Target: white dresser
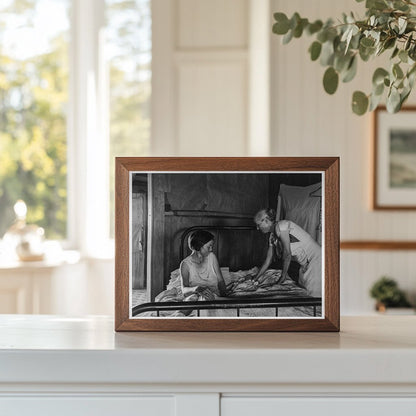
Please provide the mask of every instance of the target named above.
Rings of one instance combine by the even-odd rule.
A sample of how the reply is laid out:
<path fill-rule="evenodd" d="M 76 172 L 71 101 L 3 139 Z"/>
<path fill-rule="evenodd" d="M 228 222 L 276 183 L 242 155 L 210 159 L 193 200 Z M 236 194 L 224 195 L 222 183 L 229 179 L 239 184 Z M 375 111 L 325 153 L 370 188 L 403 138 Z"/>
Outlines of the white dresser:
<path fill-rule="evenodd" d="M 388 316 L 346 317 L 341 320 L 342 333 L 114 333 L 112 319 L 104 317 L 67 318 L 55 316 L 1 315 L 0 320 L 0 414 L 10 416 L 26 414 L 71 416 L 156 415 L 246 416 L 275 415 L 342 416 L 361 415 L 372 416 L 416 416 L 416 316 Z"/>

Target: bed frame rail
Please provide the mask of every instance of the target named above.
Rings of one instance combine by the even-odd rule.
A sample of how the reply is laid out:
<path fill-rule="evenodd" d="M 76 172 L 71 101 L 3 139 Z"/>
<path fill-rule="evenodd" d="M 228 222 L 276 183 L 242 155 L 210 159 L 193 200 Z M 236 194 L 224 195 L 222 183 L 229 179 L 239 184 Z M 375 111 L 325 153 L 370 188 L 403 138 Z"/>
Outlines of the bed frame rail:
<path fill-rule="evenodd" d="M 189 302 L 185 301 L 179 302 L 158 302 L 146 303 L 135 306 L 132 310 L 132 315 L 135 316 L 145 312 L 156 312 L 156 316 L 160 316 L 160 311 L 189 311 L 196 310 L 199 317 L 201 310 L 224 309 L 236 309 L 236 316 L 239 317 L 241 309 L 254 308 L 275 308 L 275 316 L 279 316 L 279 308 L 288 307 L 309 306 L 313 308 L 313 316 L 316 316 L 316 308 L 322 305 L 322 299 L 315 297 L 288 297 L 277 299 L 234 299 L 207 301 L 199 301 Z"/>

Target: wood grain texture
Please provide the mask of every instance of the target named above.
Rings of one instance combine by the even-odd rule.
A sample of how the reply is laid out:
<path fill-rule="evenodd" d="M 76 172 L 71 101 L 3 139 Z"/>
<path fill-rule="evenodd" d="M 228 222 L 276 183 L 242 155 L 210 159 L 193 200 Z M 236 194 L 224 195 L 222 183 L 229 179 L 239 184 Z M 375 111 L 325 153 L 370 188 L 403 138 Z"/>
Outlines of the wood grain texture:
<path fill-rule="evenodd" d="M 340 322 L 340 283 L 339 279 L 340 261 L 340 252 L 339 248 L 340 244 L 339 235 L 340 226 L 339 193 L 339 188 L 340 184 L 339 177 L 339 159 L 336 159 L 328 168 L 325 173 L 325 212 L 324 225 L 325 239 L 324 246 L 325 250 L 324 254 L 325 268 L 325 318 L 339 330 Z"/>
<path fill-rule="evenodd" d="M 365 240 L 361 241 L 342 241 L 339 247 L 343 250 L 387 250 L 391 251 L 410 250 L 416 250 L 416 241 L 390 241 Z"/>
<path fill-rule="evenodd" d="M 234 331 L 245 332 L 260 331 L 264 332 L 283 331 L 339 331 L 339 157 L 308 157 L 286 158 L 277 157 L 253 158 L 158 158 L 116 158 L 116 268 L 115 331 Z M 236 171 L 290 171 L 325 172 L 325 318 L 305 319 L 246 319 L 242 318 L 232 319 L 213 318 L 209 319 L 187 318 L 129 318 L 129 197 L 129 174 L 133 171 L 147 172 L 192 171 Z"/>
<path fill-rule="evenodd" d="M 116 174 L 115 179 L 116 183 L 115 190 L 115 279 L 115 329 L 119 328 L 125 321 L 129 319 L 129 241 L 129 199 L 130 195 L 129 184 L 129 170 L 123 165 L 121 161 L 116 158 Z"/>

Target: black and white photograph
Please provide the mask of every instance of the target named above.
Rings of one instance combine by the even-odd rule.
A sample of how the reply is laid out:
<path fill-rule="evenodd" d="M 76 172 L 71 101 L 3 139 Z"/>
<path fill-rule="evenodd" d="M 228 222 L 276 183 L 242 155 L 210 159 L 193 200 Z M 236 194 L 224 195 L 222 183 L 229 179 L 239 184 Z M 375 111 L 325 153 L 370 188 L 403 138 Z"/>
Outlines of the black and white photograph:
<path fill-rule="evenodd" d="M 134 319 L 159 318 L 179 318 L 191 320 L 195 318 L 266 318 L 275 319 L 308 318 L 318 319 L 324 317 L 324 223 L 323 200 L 324 172 L 142 172 L 132 171 L 130 175 L 130 257 L 129 273 L 130 277 L 130 317 Z"/>

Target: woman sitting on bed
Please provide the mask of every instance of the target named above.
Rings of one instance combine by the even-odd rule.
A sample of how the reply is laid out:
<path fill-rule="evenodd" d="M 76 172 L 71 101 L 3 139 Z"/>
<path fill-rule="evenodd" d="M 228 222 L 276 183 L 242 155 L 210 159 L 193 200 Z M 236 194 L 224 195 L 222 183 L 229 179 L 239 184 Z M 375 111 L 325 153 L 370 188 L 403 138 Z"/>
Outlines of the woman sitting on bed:
<path fill-rule="evenodd" d="M 283 260 L 282 275 L 278 283 L 283 283 L 286 279 L 289 266 L 292 258 L 300 264 L 299 277 L 299 284 L 307 290 L 308 295 L 318 297 L 322 296 L 322 274 L 321 247 L 306 231 L 292 221 L 286 220 L 275 221 L 275 211 L 269 208 L 260 210 L 255 217 L 255 221 L 257 228 L 264 233 L 270 233 L 269 242 L 269 247 L 265 261 L 262 266 L 255 279 L 258 279 L 269 267 L 273 258 L 274 251 Z"/>
<path fill-rule="evenodd" d="M 221 272 L 217 258 L 213 251 L 214 236 L 209 232 L 202 230 L 198 230 L 191 235 L 188 241 L 189 247 L 193 252 L 180 263 L 180 273 L 183 292 L 185 299 L 194 294 L 202 297 L 206 300 L 214 300 L 216 296 L 226 296 L 226 287 L 224 279 Z"/>

